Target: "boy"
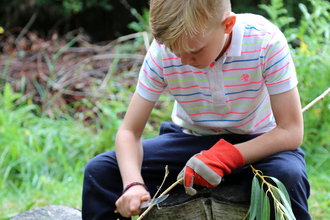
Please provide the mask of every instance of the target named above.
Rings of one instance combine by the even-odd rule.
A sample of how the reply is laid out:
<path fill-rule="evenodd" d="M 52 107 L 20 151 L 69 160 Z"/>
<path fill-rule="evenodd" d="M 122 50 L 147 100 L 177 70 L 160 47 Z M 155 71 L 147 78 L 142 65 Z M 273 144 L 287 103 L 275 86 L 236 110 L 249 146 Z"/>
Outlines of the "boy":
<path fill-rule="evenodd" d="M 266 175 L 276 177 L 284 183 L 290 195 L 293 211 L 298 220 L 312 219 L 308 212 L 309 183 L 307 177 L 303 151 L 299 148 L 303 137 L 303 122 L 295 70 L 286 40 L 278 28 L 260 16 L 248 14 L 236 15 L 231 11 L 230 0 L 150 0 L 150 20 L 151 32 L 155 38 L 147 54 L 141 70 L 137 87 L 116 138 L 116 151 L 104 153 L 93 158 L 86 167 L 83 191 L 83 219 L 123 219 L 140 213 L 140 202 L 150 199 L 163 179 L 165 165 L 169 166 L 170 173 L 165 182 L 169 185 L 183 176 L 185 191 L 191 195 L 196 194 L 195 185 L 214 187 L 220 183 L 223 176 L 229 178 L 234 176 L 240 180 L 245 191 L 249 196 L 253 174 L 249 167 L 250 163 Z M 173 123 L 163 123 L 158 137 L 141 141 L 141 135 L 154 104 L 167 86 L 176 100 L 172 114 Z M 116 208 L 121 215 L 113 214 Z"/>

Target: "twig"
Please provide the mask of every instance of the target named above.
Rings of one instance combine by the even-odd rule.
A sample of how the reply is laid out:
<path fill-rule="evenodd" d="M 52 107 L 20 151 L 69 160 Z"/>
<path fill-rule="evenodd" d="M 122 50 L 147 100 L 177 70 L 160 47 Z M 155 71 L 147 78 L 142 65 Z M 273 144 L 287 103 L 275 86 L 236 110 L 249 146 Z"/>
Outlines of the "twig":
<path fill-rule="evenodd" d="M 324 97 L 330 93 L 330 86 L 326 91 L 315 99 L 302 109 L 302 113 L 303 113 L 308 110 L 314 105 L 321 100 L 323 101 L 324 98 L 326 98 Z"/>
<path fill-rule="evenodd" d="M 22 37 L 25 35 L 28 30 L 32 25 L 37 17 L 40 11 L 40 5 L 39 5 L 28 22 L 22 30 L 18 36 L 15 41 L 15 45 L 17 45 Z"/>
<path fill-rule="evenodd" d="M 161 194 L 158 198 L 163 196 L 165 195 L 172 189 L 177 185 L 183 181 L 183 178 L 182 178 L 178 180 L 174 183 Z M 137 220 L 141 220 L 142 218 L 146 216 L 147 213 L 151 210 L 154 205 L 149 206 L 144 212 L 143 212 Z"/>
<path fill-rule="evenodd" d="M 78 67 L 86 64 L 90 62 L 95 60 L 112 59 L 116 58 L 125 59 L 134 59 L 143 60 L 145 56 L 144 55 L 132 54 L 104 54 L 100 55 L 96 55 L 92 57 L 87 58 L 74 65 L 57 83 L 53 85 L 54 88 L 60 90 L 58 89 L 62 89 L 61 86 L 62 83 L 69 78 L 70 78 L 74 71 Z"/>

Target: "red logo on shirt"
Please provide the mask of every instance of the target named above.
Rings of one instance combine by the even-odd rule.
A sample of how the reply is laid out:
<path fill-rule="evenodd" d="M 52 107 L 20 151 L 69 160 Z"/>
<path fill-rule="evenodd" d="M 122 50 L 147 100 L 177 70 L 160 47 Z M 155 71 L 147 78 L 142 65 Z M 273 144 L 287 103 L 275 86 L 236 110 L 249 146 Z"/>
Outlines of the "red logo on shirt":
<path fill-rule="evenodd" d="M 245 74 L 242 74 L 241 79 L 242 80 L 244 80 L 244 82 L 248 82 L 249 75 Z"/>

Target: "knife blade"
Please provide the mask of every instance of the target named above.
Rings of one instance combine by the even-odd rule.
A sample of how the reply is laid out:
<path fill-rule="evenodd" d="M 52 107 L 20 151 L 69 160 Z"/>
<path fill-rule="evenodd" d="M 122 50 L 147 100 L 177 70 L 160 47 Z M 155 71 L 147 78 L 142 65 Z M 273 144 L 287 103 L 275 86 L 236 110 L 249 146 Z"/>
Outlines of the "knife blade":
<path fill-rule="evenodd" d="M 164 196 L 153 199 L 151 199 L 147 201 L 143 201 L 140 206 L 140 209 L 155 205 L 160 203 L 164 201 L 169 195 L 170 194 L 168 194 L 164 195 Z"/>
<path fill-rule="evenodd" d="M 148 207 L 154 205 L 158 204 L 164 201 L 169 195 L 170 194 L 168 194 L 164 195 L 164 196 L 153 199 L 149 199 L 151 200 L 141 202 L 140 209 Z M 117 209 L 113 212 L 115 213 L 118 213 L 119 211 Z"/>

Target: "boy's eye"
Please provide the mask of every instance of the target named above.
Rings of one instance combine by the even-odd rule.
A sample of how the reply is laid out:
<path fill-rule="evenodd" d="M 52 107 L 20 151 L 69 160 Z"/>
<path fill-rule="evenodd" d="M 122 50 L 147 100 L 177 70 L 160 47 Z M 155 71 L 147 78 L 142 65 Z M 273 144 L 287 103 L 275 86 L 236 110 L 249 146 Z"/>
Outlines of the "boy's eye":
<path fill-rule="evenodd" d="M 196 54 L 200 53 L 203 49 L 202 47 L 201 49 L 197 51 L 191 52 L 191 54 Z"/>

